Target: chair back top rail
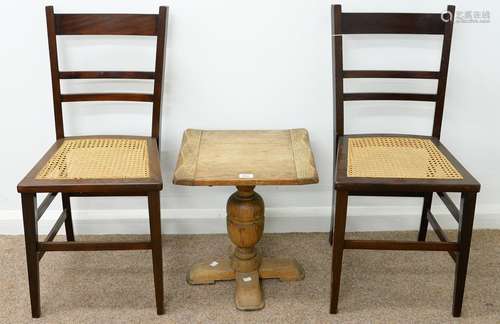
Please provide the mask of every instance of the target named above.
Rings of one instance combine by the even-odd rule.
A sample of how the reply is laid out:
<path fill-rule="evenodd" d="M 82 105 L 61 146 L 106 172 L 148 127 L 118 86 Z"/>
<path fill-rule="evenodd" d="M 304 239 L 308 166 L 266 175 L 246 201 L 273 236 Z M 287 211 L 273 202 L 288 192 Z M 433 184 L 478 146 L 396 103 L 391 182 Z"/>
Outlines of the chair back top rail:
<path fill-rule="evenodd" d="M 371 100 L 384 100 L 425 101 L 435 102 L 432 137 L 440 138 L 450 51 L 455 7 L 450 5 L 444 13 L 348 13 L 342 12 L 341 5 L 332 5 L 332 25 L 333 61 L 335 108 L 336 145 L 338 145 L 338 137 L 344 135 L 344 101 Z M 343 70 L 343 61 L 342 34 L 390 34 L 443 35 L 441 58 L 439 71 L 374 70 Z M 390 92 L 374 93 L 367 92 L 349 93 L 344 93 L 343 80 L 350 78 L 386 78 L 409 79 L 432 79 L 439 80 L 436 93 L 423 94 L 419 93 L 394 93 Z"/>
<path fill-rule="evenodd" d="M 444 34 L 445 27 L 445 22 L 441 14 L 409 13 L 342 13 L 342 34 L 430 34 L 428 35 Z"/>
<path fill-rule="evenodd" d="M 56 35 L 126 35 L 149 36 L 157 36 L 158 17 L 154 14 L 55 14 L 55 31 Z"/>
<path fill-rule="evenodd" d="M 149 102 L 153 103 L 151 135 L 156 139 L 159 147 L 159 138 L 161 129 L 161 110 L 165 49 L 165 38 L 167 22 L 168 8 L 161 5 L 158 14 L 88 14 L 54 13 L 53 6 L 46 6 L 46 13 L 52 83 L 54 111 L 56 130 L 56 139 L 64 138 L 64 132 L 62 102 L 91 101 L 116 101 Z M 112 35 L 151 36 L 156 37 L 156 48 L 155 71 L 60 71 L 58 60 L 57 44 L 56 37 L 63 35 Z M 154 80 L 153 93 L 61 93 L 60 83 L 61 79 L 133 79 Z"/>

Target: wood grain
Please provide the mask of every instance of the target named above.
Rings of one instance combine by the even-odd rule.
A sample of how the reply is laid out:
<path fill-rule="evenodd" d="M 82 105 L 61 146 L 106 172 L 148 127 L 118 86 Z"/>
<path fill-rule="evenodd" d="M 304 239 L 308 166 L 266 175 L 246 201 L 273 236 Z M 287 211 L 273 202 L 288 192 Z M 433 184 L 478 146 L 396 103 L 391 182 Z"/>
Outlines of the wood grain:
<path fill-rule="evenodd" d="M 199 153 L 200 143 L 202 132 L 201 130 L 189 129 L 184 132 L 184 133 L 180 151 L 178 156 L 177 163 L 174 175 L 174 183 L 179 184 L 179 181 L 183 181 L 189 184 L 193 181 L 196 173 L 196 169 L 197 161 Z"/>
<path fill-rule="evenodd" d="M 55 31 L 57 35 L 125 35 L 154 36 L 157 34 L 157 20 L 158 16 L 154 14 L 55 14 Z"/>
<path fill-rule="evenodd" d="M 173 182 L 182 185 L 277 185 L 288 184 L 292 185 L 318 183 L 318 178 L 313 155 L 310 146 L 307 130 L 303 129 L 281 130 L 216 130 L 212 131 L 187 129 L 184 134 Z"/>
<path fill-rule="evenodd" d="M 443 34 L 445 30 L 445 25 L 444 18 L 438 13 L 427 14 L 423 13 L 342 13 L 342 32 L 345 34 Z"/>
<path fill-rule="evenodd" d="M 316 178 L 318 177 L 310 144 L 308 133 L 305 129 L 290 129 L 290 139 L 292 147 L 293 157 L 295 164 L 297 179 L 306 179 L 312 175 Z"/>

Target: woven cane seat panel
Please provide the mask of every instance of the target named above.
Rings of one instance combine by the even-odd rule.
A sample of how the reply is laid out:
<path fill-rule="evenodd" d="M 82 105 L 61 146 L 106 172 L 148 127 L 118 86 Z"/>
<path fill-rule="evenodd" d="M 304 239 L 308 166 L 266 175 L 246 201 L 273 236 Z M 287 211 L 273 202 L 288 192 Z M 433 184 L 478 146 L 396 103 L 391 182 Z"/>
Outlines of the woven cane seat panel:
<path fill-rule="evenodd" d="M 402 178 L 425 179 L 463 179 L 462 176 L 430 139 L 426 139 L 407 137 L 357 137 L 348 139 L 348 160 L 347 177 L 354 177 L 381 178 Z"/>
<path fill-rule="evenodd" d="M 146 139 L 112 138 L 90 138 L 88 139 L 66 139 L 53 156 L 47 162 L 37 175 L 35 179 L 46 179 L 50 180 L 69 179 L 119 179 L 150 178 L 148 144 Z"/>

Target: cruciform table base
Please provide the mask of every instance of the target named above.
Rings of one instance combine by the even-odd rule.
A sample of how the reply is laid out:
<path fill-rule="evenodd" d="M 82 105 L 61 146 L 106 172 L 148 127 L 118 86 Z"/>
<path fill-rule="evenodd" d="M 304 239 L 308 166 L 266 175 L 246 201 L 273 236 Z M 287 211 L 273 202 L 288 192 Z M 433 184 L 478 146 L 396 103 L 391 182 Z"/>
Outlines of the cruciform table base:
<path fill-rule="evenodd" d="M 283 281 L 295 281 L 304 279 L 304 270 L 294 259 L 262 257 L 255 251 L 255 245 L 261 238 L 264 227 L 264 205 L 262 197 L 253 191 L 253 187 L 237 187 L 238 191 L 229 198 L 227 205 L 227 226 L 229 236 L 236 247 L 232 256 L 228 259 L 198 263 L 193 266 L 187 276 L 188 283 L 193 285 L 204 284 L 213 284 L 217 281 L 236 280 L 235 303 L 238 310 L 259 310 L 265 307 L 260 280 L 274 278 Z"/>
<path fill-rule="evenodd" d="M 260 279 L 279 279 L 282 281 L 296 281 L 304 279 L 304 271 L 301 265 L 293 259 L 273 258 L 268 258 L 264 257 L 258 270 L 249 272 L 238 272 L 233 270 L 230 259 L 225 259 L 220 261 L 202 262 L 193 265 L 187 277 L 188 283 L 193 285 L 208 284 L 213 284 L 217 281 L 221 281 L 236 280 L 235 304 L 238 310 L 258 310 L 264 308 L 265 304 L 260 283 Z"/>

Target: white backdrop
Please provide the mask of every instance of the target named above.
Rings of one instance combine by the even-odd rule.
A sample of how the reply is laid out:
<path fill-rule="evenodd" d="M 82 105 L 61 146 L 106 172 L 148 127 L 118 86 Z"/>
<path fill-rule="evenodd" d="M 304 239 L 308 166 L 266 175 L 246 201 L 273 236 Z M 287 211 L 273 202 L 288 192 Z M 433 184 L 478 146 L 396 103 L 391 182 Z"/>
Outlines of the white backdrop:
<path fill-rule="evenodd" d="M 165 188 L 161 195 L 165 230 L 172 233 L 208 233 L 225 231 L 224 206 L 232 188 L 178 187 L 170 183 L 183 130 L 187 128 L 225 129 L 262 129 L 303 127 L 309 130 L 320 178 L 320 184 L 300 187 L 257 187 L 267 203 L 267 231 L 327 231 L 330 211 L 332 173 L 333 105 L 331 66 L 330 2 L 317 0 L 260 0 L 248 2 L 223 0 L 107 1 L 34 1 L 23 0 L 0 2 L 0 27 L 3 48 L 0 52 L 2 111 L 0 133 L 2 154 L 0 175 L 0 233 L 22 233 L 19 197 L 16 191 L 17 184 L 55 139 L 44 6 L 52 3 L 56 12 L 115 12 L 148 13 L 157 12 L 159 5 L 168 5 L 170 9 L 163 111 L 162 158 Z M 442 140 L 483 185 L 477 208 L 477 227 L 500 227 L 499 141 L 500 93 L 497 89 L 500 79 L 498 35 L 500 35 L 499 1 L 339 1 L 346 11 L 440 12 L 451 2 L 461 11 L 490 11 L 491 22 L 482 24 L 456 23 L 454 32 Z M 439 37 L 377 36 L 352 36 L 345 39 L 345 68 L 438 69 L 441 41 Z M 59 42 L 61 69 L 153 69 L 154 40 L 130 37 L 118 39 L 107 37 L 66 37 Z M 102 103 L 66 104 L 63 110 L 68 135 L 100 133 L 113 134 L 148 134 L 151 108 L 144 104 Z M 346 104 L 346 131 L 355 133 L 364 131 L 430 134 L 433 110 L 428 103 L 363 102 Z M 77 233 L 104 233 L 109 232 L 140 233 L 148 231 L 145 199 L 135 198 L 73 199 Z M 406 198 L 352 198 L 349 212 L 349 230 L 417 229 L 421 200 Z M 435 91 L 434 81 L 383 80 L 346 81 L 346 91 Z M 63 91 L 83 91 L 97 86 L 99 90 L 147 90 L 152 86 L 145 81 L 64 81 Z M 58 201 L 41 227 L 42 233 L 60 206 Z M 442 205 L 435 199 L 436 213 L 446 215 Z M 443 217 L 447 228 L 453 224 L 450 217 Z"/>

